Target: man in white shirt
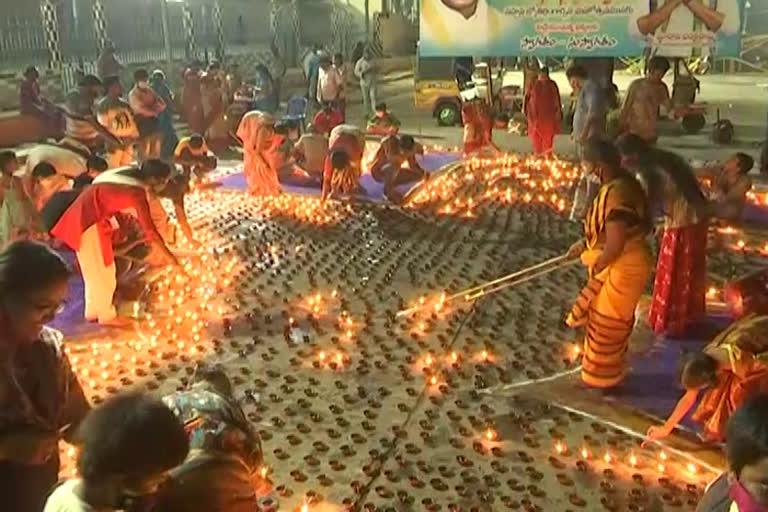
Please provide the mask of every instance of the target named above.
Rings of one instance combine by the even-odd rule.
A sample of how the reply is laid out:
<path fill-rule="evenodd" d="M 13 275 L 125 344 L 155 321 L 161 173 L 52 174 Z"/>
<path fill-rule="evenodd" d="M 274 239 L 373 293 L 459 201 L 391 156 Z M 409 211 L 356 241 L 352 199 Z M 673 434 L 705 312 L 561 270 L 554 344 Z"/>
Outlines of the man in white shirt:
<path fill-rule="evenodd" d="M 366 118 L 374 115 L 374 108 L 377 103 L 376 96 L 377 71 L 376 64 L 372 62 L 370 51 L 366 48 L 363 53 L 363 56 L 355 63 L 354 72 L 355 76 L 359 79 Z"/>
<path fill-rule="evenodd" d="M 421 52 L 427 55 L 440 53 L 449 49 L 452 55 L 472 55 L 486 53 L 488 45 L 500 39 L 504 31 L 510 28 L 504 22 L 505 18 L 503 14 L 488 5 L 487 0 L 422 0 L 420 35 Z"/>
<path fill-rule="evenodd" d="M 324 55 L 321 60 L 318 75 L 317 96 L 317 100 L 321 105 L 327 103 L 335 103 L 339 98 L 343 85 L 337 69 L 331 65 L 331 59 Z"/>
<path fill-rule="evenodd" d="M 629 34 L 636 38 L 647 38 L 651 40 L 654 54 L 670 57 L 689 57 L 692 49 L 700 50 L 700 56 L 709 56 L 717 35 L 730 36 L 738 34 L 740 27 L 740 13 L 738 0 L 674 0 L 658 1 L 659 7 L 650 12 L 650 0 L 636 0 L 634 15 L 630 17 Z"/>

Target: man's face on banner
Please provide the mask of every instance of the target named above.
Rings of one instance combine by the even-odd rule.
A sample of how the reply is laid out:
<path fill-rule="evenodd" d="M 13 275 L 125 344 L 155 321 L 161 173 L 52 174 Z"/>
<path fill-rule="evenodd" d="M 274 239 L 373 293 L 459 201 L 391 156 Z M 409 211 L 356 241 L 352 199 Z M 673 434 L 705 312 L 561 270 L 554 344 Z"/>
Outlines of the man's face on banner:
<path fill-rule="evenodd" d="M 441 0 L 443 4 L 449 8 L 463 13 L 468 12 L 474 13 L 478 0 Z"/>

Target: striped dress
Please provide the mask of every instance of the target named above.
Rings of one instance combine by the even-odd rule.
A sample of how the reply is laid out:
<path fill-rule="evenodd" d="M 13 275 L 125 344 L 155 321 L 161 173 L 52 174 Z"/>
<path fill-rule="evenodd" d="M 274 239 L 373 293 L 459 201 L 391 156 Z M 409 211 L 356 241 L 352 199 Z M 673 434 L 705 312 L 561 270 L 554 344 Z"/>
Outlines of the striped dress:
<path fill-rule="evenodd" d="M 572 327 L 585 326 L 584 354 L 582 362 L 582 380 L 589 386 L 604 388 L 612 387 L 620 383 L 624 377 L 626 368 L 625 356 L 629 338 L 633 328 L 635 309 L 651 274 L 652 262 L 650 250 L 645 240 L 647 231 L 645 195 L 637 182 L 629 176 L 622 176 L 602 186 L 587 214 L 585 225 L 587 248 L 581 256 L 582 261 L 588 268 L 588 282 L 574 304 L 565 322 Z M 624 222 L 627 227 L 627 236 L 621 255 L 596 274 L 593 267 L 605 245 L 606 237 L 606 227 L 609 222 Z"/>

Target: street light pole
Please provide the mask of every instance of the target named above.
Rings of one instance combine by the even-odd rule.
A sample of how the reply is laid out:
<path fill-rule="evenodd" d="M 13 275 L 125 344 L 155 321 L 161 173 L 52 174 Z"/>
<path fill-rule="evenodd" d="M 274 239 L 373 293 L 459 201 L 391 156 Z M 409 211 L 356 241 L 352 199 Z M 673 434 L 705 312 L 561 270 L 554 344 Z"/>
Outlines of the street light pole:
<path fill-rule="evenodd" d="M 165 54 L 167 63 L 170 67 L 172 60 L 172 50 L 170 33 L 169 22 L 169 17 L 167 0 L 159 0 L 161 5 L 161 18 L 163 33 Z"/>

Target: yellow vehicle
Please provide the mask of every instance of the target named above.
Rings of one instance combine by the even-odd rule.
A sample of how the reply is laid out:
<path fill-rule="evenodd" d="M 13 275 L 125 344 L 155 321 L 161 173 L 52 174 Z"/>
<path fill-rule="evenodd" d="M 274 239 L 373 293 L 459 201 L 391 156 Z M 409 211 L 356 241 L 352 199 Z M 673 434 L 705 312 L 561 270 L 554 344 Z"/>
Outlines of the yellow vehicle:
<path fill-rule="evenodd" d="M 429 111 L 441 126 L 453 126 L 461 121 L 461 102 L 459 82 L 472 83 L 476 89 L 479 97 L 487 101 L 496 113 L 501 112 L 513 113 L 520 110 L 522 105 L 522 88 L 511 83 L 511 77 L 500 67 L 495 80 L 490 66 L 485 62 L 473 63 L 471 58 L 432 57 L 428 58 L 418 58 L 414 78 L 414 103 L 417 111 Z"/>

